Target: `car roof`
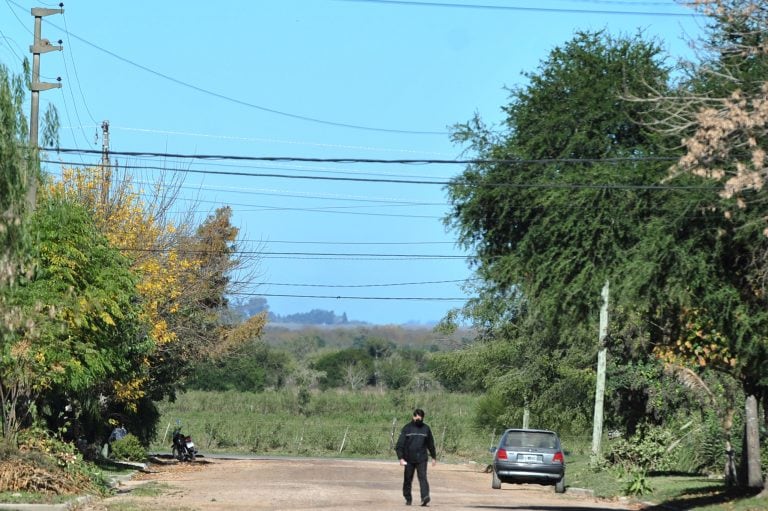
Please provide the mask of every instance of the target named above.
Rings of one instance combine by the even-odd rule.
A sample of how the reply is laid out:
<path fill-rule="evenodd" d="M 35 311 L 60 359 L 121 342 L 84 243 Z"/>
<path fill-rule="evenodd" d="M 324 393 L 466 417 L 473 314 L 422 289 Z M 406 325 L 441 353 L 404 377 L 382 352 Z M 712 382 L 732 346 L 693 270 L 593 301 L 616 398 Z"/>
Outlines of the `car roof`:
<path fill-rule="evenodd" d="M 557 435 L 558 434 L 551 430 L 539 429 L 534 429 L 514 428 L 509 428 L 511 429 L 506 429 L 504 432 L 505 434 L 509 432 L 519 432 L 540 433 L 545 433 Z"/>

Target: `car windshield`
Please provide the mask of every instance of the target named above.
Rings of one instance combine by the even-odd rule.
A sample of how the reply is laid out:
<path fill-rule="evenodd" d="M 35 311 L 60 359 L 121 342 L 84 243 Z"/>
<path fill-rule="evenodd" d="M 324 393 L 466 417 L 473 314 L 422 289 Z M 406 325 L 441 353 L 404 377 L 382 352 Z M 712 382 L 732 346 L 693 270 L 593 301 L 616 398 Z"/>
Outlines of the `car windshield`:
<path fill-rule="evenodd" d="M 506 448 L 516 447 L 556 449 L 556 437 L 553 433 L 524 431 L 511 431 L 506 434 L 503 447 Z"/>

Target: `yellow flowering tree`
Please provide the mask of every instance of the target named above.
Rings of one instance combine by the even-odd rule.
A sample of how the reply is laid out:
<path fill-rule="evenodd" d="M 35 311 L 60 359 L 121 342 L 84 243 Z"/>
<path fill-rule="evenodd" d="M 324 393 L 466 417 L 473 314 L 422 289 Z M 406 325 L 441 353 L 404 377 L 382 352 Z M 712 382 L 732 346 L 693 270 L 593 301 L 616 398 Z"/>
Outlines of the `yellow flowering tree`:
<path fill-rule="evenodd" d="M 146 190 L 134 185 L 130 175 L 121 175 L 118 183 L 110 168 L 92 167 L 62 170 L 61 179 L 50 182 L 48 193 L 72 198 L 87 207 L 102 231 L 118 249 L 132 260 L 132 268 L 139 278 L 136 289 L 141 299 L 142 317 L 150 326 L 149 337 L 154 341 L 155 350 L 143 360 L 148 370 L 144 379 L 116 382 L 113 396 L 133 412 L 143 399 L 156 400 L 173 395 L 180 388 L 191 367 L 213 354 L 234 348 L 232 340 L 241 337 L 221 325 L 220 314 L 227 304 L 225 296 L 230 283 L 229 274 L 244 262 L 235 257 L 238 230 L 231 223 L 231 208 L 221 208 L 194 229 L 191 213 L 181 220 L 171 220 L 169 212 L 176 200 L 180 183 L 162 176 Z M 248 325 L 249 332 L 253 334 L 253 325 Z"/>

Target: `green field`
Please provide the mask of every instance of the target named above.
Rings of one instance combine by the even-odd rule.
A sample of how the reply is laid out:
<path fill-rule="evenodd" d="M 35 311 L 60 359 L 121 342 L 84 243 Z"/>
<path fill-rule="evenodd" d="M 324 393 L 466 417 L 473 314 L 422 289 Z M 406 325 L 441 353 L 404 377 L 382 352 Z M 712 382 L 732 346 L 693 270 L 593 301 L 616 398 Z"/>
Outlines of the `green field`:
<path fill-rule="evenodd" d="M 405 394 L 393 392 L 365 391 L 358 392 L 330 391 L 310 394 L 307 398 L 289 390 L 258 393 L 192 391 L 183 394 L 174 402 L 161 403 L 161 419 L 157 436 L 150 448 L 156 452 L 169 452 L 171 432 L 179 420 L 185 433 L 192 436 L 201 453 L 236 453 L 264 455 L 336 456 L 345 457 L 388 458 L 394 457 L 393 444 L 401 427 L 410 419 L 413 408 L 420 407 L 427 411 L 426 421 L 432 428 L 439 456 L 448 460 L 488 460 L 488 450 L 498 432 L 476 428 L 473 424 L 473 412 L 478 396 L 444 393 Z"/>

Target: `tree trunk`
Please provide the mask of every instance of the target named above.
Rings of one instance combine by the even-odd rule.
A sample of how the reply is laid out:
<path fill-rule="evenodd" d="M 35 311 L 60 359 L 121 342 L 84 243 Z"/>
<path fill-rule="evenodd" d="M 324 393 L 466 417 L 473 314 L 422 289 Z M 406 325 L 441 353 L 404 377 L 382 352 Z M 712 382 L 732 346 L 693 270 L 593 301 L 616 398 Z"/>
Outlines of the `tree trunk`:
<path fill-rule="evenodd" d="M 742 479 L 745 486 L 752 489 L 762 489 L 764 485 L 762 477 L 759 441 L 759 425 L 758 402 L 756 396 L 752 394 L 747 396 L 745 406 L 745 434 L 742 465 L 744 467 Z"/>

